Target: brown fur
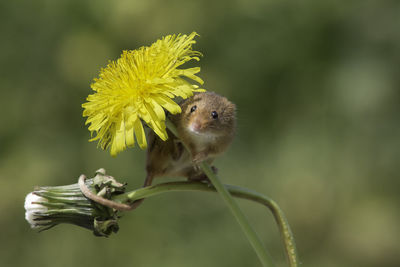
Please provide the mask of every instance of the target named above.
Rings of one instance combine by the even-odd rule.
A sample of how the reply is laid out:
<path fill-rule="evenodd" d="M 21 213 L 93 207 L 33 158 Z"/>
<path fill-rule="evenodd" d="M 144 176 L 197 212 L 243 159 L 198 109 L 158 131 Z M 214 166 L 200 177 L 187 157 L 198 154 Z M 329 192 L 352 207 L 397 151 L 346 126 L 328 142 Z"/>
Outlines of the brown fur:
<path fill-rule="evenodd" d="M 159 138 L 151 131 L 149 134 L 149 147 L 147 155 L 147 163 L 146 168 L 148 175 L 153 177 L 162 176 L 181 176 L 196 180 L 200 177 L 204 177 L 195 164 L 205 160 L 211 164 L 214 158 L 225 151 L 233 140 L 236 124 L 236 109 L 235 105 L 225 98 L 215 93 L 209 92 L 197 94 L 181 103 L 182 113 L 170 117 L 176 126 L 180 137 L 179 141 L 172 133 L 168 132 L 169 139 L 165 142 Z M 198 134 L 190 131 L 190 125 L 196 125 Z M 211 112 L 217 112 L 218 118 L 214 119 Z M 190 153 L 187 152 L 181 142 L 182 142 L 189 148 Z M 197 107 L 195 111 L 191 112 L 193 106 Z"/>

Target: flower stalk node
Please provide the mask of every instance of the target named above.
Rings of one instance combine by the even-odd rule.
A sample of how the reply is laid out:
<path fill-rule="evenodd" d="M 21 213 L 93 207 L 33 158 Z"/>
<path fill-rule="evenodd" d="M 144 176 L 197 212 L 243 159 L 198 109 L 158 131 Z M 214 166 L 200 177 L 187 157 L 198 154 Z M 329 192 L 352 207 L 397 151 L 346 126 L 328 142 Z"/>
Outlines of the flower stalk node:
<path fill-rule="evenodd" d="M 117 219 L 110 219 L 104 220 L 103 218 L 99 217 L 98 218 L 94 218 L 93 233 L 96 236 L 102 236 L 107 237 L 112 233 L 117 233 L 119 229 L 118 222 L 117 224 Z"/>
<path fill-rule="evenodd" d="M 125 189 L 125 185 L 118 182 L 112 177 L 106 175 L 104 170 L 104 172 L 98 172 L 93 180 L 93 187 L 95 190 L 94 192 L 88 188 L 85 182 L 86 176 L 82 174 L 79 178 L 78 183 L 80 189 L 82 193 L 85 197 L 98 204 L 102 207 L 110 208 L 116 211 L 127 211 L 133 209 L 133 206 L 127 204 L 116 202 L 111 200 L 112 196 L 124 193 Z"/>
<path fill-rule="evenodd" d="M 98 192 L 97 195 L 102 197 L 104 198 L 111 199 L 111 195 L 114 194 L 120 194 L 125 192 L 125 187 L 126 183 L 124 184 L 117 182 L 114 177 L 106 175 L 105 170 L 103 169 L 99 169 L 101 170 L 96 171 L 96 175 L 93 179 L 93 186 L 96 192 Z"/>

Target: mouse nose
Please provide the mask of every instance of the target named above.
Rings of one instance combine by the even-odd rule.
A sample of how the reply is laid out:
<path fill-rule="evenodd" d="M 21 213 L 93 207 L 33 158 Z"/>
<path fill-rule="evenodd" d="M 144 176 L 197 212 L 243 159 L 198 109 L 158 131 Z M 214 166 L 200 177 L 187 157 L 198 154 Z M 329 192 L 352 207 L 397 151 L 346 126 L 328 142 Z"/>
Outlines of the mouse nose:
<path fill-rule="evenodd" d="M 196 132 L 200 131 L 202 127 L 201 128 L 201 123 L 199 121 L 196 121 L 192 122 L 190 126 L 190 130 Z"/>

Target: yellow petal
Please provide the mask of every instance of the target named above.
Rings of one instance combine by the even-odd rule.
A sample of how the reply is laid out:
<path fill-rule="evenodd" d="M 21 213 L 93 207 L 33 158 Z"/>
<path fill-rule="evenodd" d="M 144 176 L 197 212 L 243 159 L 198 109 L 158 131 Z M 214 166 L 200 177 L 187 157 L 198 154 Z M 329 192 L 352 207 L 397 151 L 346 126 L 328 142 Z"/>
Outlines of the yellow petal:
<path fill-rule="evenodd" d="M 155 123 L 150 123 L 150 128 L 164 141 L 165 141 L 169 138 L 168 137 L 166 130 L 165 123 L 163 122 L 160 124 L 164 125 L 160 127 L 160 126 L 153 124 Z"/>
<path fill-rule="evenodd" d="M 146 137 L 144 129 L 140 120 L 139 119 L 135 121 L 134 126 L 134 130 L 136 137 L 136 139 L 140 147 L 141 148 L 143 149 L 147 147 L 147 144 Z"/>
<path fill-rule="evenodd" d="M 149 122 L 148 123 L 151 129 L 155 130 L 154 131 L 161 139 L 166 140 L 167 137 L 166 134 L 164 121 L 162 121 L 158 120 L 157 114 L 154 111 L 149 104 L 146 104 L 147 109 L 147 113 L 150 117 L 151 118 Z"/>
<path fill-rule="evenodd" d="M 156 100 L 152 99 L 151 100 L 151 105 L 159 120 L 165 121 L 165 113 L 164 109 L 160 106 Z"/>
<path fill-rule="evenodd" d="M 115 156 L 116 155 L 120 152 L 124 150 L 126 146 L 125 139 L 125 128 L 124 121 L 122 120 L 120 120 L 117 125 L 118 125 L 117 129 L 115 132 L 114 138 L 113 138 L 112 142 L 111 151 L 111 155 Z"/>
<path fill-rule="evenodd" d="M 142 119 L 147 123 L 149 123 L 151 121 L 151 117 L 145 105 L 143 105 L 139 110 L 139 114 L 141 119 Z"/>
<path fill-rule="evenodd" d="M 196 73 L 200 72 L 200 67 L 193 67 L 195 68 L 183 69 L 176 69 L 174 72 L 175 75 L 180 76 L 185 76 L 197 82 L 202 85 L 204 82 L 201 78 L 195 75 Z"/>
<path fill-rule="evenodd" d="M 129 127 L 131 128 L 127 128 L 125 132 L 126 140 L 126 145 L 129 147 L 134 147 L 135 142 L 134 139 L 134 127 Z M 137 121 L 140 121 L 138 118 Z"/>
<path fill-rule="evenodd" d="M 154 99 L 157 103 L 167 110 L 172 114 L 177 114 L 181 112 L 181 109 L 179 105 L 175 102 L 166 96 L 162 95 L 157 95 L 159 96 L 155 96 Z"/>

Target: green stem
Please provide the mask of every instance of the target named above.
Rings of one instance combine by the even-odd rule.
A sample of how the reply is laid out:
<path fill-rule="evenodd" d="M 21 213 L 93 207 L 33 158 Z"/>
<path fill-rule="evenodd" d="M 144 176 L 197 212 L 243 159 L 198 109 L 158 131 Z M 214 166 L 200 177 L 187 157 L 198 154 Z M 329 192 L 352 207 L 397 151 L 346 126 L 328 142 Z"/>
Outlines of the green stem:
<path fill-rule="evenodd" d="M 202 162 L 200 166 L 229 208 L 241 227 L 247 238 L 253 247 L 261 262 L 264 267 L 273 266 L 271 258 L 263 244 L 258 236 L 251 226 L 247 219 L 243 213 L 240 209 L 238 205 L 224 186 L 218 177 L 213 172 L 210 167 L 208 163 Z M 178 132 L 175 126 L 171 121 L 167 119 L 166 124 L 167 128 L 176 136 L 179 138 Z"/>
<path fill-rule="evenodd" d="M 283 212 L 275 202 L 269 198 L 259 193 L 252 190 L 236 186 L 228 185 L 223 185 L 233 196 L 257 202 L 266 206 L 272 213 L 278 225 L 280 231 L 286 254 L 289 262 L 289 266 L 294 267 L 298 266 L 299 262 L 296 250 L 296 248 L 293 236 L 286 218 Z M 204 183 L 198 182 L 170 182 L 166 183 L 163 183 L 139 189 L 119 195 L 113 198 L 114 201 L 121 202 L 133 201 L 138 199 L 145 198 L 168 192 L 185 191 L 197 191 L 216 192 L 216 188 L 211 187 Z"/>
<path fill-rule="evenodd" d="M 251 226 L 248 220 L 236 202 L 217 176 L 213 172 L 210 167 L 206 162 L 202 162 L 200 165 L 202 169 L 207 176 L 211 181 L 214 186 L 229 208 L 239 224 L 241 226 L 244 233 L 256 252 L 260 260 L 264 266 L 273 266 L 272 262 L 268 253 L 261 240 L 255 231 Z"/>

